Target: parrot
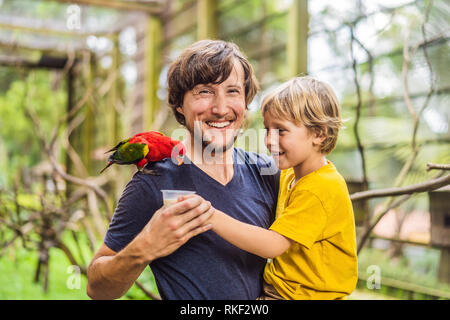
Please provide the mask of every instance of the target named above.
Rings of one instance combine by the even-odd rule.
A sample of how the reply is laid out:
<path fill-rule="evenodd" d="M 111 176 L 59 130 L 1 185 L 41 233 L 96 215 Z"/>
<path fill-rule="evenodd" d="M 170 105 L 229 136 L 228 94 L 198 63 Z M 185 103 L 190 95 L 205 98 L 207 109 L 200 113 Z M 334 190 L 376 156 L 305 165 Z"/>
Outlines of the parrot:
<path fill-rule="evenodd" d="M 130 138 L 121 141 L 114 147 L 106 152 L 105 154 L 113 152 L 108 159 L 108 164 L 100 172 L 101 175 L 107 168 L 113 164 L 125 165 L 128 164 L 135 164 L 138 170 L 146 174 L 159 175 L 155 170 L 144 168 L 148 163 L 150 167 L 154 162 L 160 161 L 166 158 L 171 158 L 173 150 L 174 151 L 179 165 L 183 164 L 184 152 L 185 152 L 184 145 L 179 141 L 166 136 L 159 132 L 155 131 L 149 131 L 136 134 Z"/>

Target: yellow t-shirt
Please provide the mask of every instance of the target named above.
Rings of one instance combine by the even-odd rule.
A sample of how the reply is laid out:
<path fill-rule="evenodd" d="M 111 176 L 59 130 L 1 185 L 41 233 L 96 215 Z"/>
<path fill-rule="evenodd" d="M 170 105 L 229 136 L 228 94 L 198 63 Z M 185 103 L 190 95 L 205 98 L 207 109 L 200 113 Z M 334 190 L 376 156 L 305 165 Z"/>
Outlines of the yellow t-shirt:
<path fill-rule="evenodd" d="M 345 181 L 331 162 L 326 165 L 302 178 L 291 188 L 289 188 L 295 177 L 293 168 L 281 171 L 280 186 L 275 220 L 270 229 L 294 241 L 288 250 L 281 255 L 273 259 L 266 265 L 264 273 L 264 280 L 275 288 L 280 295 L 286 299 L 343 299 L 354 290 L 357 280 L 357 259 L 355 225 L 352 205 Z"/>

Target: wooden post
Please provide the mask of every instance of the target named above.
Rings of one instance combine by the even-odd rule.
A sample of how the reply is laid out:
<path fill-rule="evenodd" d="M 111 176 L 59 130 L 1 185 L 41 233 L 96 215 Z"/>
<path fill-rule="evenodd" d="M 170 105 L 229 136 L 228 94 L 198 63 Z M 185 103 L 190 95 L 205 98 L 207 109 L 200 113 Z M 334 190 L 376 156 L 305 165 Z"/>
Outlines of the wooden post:
<path fill-rule="evenodd" d="M 441 255 L 438 273 L 438 277 L 440 281 L 449 284 L 450 282 L 450 203 L 448 200 L 450 196 L 450 185 L 442 188 L 429 192 L 429 200 L 431 224 L 431 245 L 435 245 L 441 247 Z"/>
<path fill-rule="evenodd" d="M 115 73 L 115 77 L 111 87 L 108 93 L 107 102 L 108 111 L 107 116 L 107 132 L 108 146 L 114 146 L 123 138 L 121 134 L 121 125 L 119 115 L 117 111 L 117 104 L 119 101 L 121 84 L 120 77 L 121 76 L 120 69 L 121 63 L 120 59 L 119 38 L 117 32 L 113 38 L 112 63 L 110 71 Z M 116 205 L 116 201 L 122 189 L 120 186 L 122 181 L 117 169 L 114 165 L 110 170 L 115 170 L 115 179 L 112 179 L 109 183 L 110 190 L 109 195 L 109 206 L 113 209 Z"/>
<path fill-rule="evenodd" d="M 69 114 L 74 107 L 75 96 L 74 81 L 74 64 L 69 69 L 66 76 L 67 96 L 67 107 L 66 112 Z M 69 174 L 73 174 L 73 164 L 71 159 L 68 153 L 66 151 L 66 172 Z M 66 195 L 67 199 L 70 198 L 70 195 L 73 190 L 72 185 L 68 182 L 66 182 Z M 75 136 L 72 132 L 68 137 L 69 142 L 71 146 L 75 146 Z M 66 126 L 73 120 L 74 116 L 67 118 Z"/>
<path fill-rule="evenodd" d="M 162 34 L 163 28 L 161 18 L 158 16 L 148 16 L 147 20 L 146 44 L 146 52 L 145 56 L 146 62 L 146 73 L 145 80 L 146 84 L 145 95 L 146 93 L 143 114 L 143 131 L 147 131 L 151 129 L 155 116 L 156 112 L 158 112 L 160 105 L 160 101 L 157 95 L 157 92 L 159 88 L 159 79 L 161 71 L 162 63 L 161 49 L 162 45 Z"/>
<path fill-rule="evenodd" d="M 446 247 L 448 248 L 442 248 L 441 251 L 440 261 L 439 266 L 438 275 L 439 281 L 445 283 L 450 284 L 450 248 Z"/>
<path fill-rule="evenodd" d="M 108 94 L 108 108 L 110 108 L 109 117 L 108 129 L 109 133 L 108 140 L 108 145 L 112 146 L 118 144 L 120 137 L 120 127 L 119 116 L 116 109 L 118 101 L 118 92 L 120 72 L 120 55 L 118 34 L 114 34 L 113 41 L 112 62 L 111 71 L 116 73 L 114 81 Z"/>
<path fill-rule="evenodd" d="M 270 63 L 270 56 L 266 54 L 262 54 L 259 60 L 259 66 L 257 76 L 261 83 L 264 83 L 264 77 L 269 67 Z M 268 40 L 267 33 L 268 28 L 267 26 L 267 22 L 264 22 L 260 28 L 260 41 L 259 45 L 260 45 L 261 52 L 268 52 L 268 48 L 271 46 Z M 261 9 L 263 12 L 264 17 L 266 17 L 268 12 L 267 7 L 267 1 L 262 1 L 261 5 Z"/>
<path fill-rule="evenodd" d="M 293 77 L 301 75 L 307 74 L 307 57 L 308 49 L 307 51 L 308 29 L 309 18 L 308 11 L 307 0 L 293 0 L 291 8 L 288 15 L 288 28 L 287 51 L 287 57 L 289 77 Z"/>
<path fill-rule="evenodd" d="M 208 39 L 216 39 L 218 30 L 218 20 L 216 16 L 217 0 L 198 0 L 197 5 L 197 40 Z"/>
<path fill-rule="evenodd" d="M 357 200 L 352 202 L 355 219 L 355 223 L 356 227 L 361 227 L 365 225 L 367 221 L 369 215 L 369 211 L 368 200 Z M 350 194 L 358 192 L 368 190 L 364 182 L 359 180 L 352 180 L 348 179 L 346 181 L 348 189 Z"/>
<path fill-rule="evenodd" d="M 88 174 L 89 176 L 92 172 L 92 160 L 91 153 L 93 149 L 94 141 L 94 105 L 93 100 L 91 95 L 88 100 L 84 108 L 85 116 L 82 128 L 81 140 L 82 152 L 82 160 Z M 88 56 L 88 58 L 85 62 L 85 79 L 87 88 L 94 85 L 95 59 L 91 52 Z"/>

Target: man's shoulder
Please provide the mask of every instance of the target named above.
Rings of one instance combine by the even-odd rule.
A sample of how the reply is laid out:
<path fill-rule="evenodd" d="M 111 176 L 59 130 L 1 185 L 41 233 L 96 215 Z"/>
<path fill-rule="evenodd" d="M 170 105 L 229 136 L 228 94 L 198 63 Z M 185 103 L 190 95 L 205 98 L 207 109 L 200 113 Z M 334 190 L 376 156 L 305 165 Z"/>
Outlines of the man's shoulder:
<path fill-rule="evenodd" d="M 160 161 L 151 163 L 152 164 L 147 164 L 144 171 L 139 171 L 134 174 L 132 180 L 136 180 L 136 182 L 145 183 L 151 185 L 149 186 L 155 185 L 156 181 L 160 180 L 165 177 L 170 177 L 174 175 L 179 175 L 179 171 L 183 166 L 179 166 L 174 164 L 170 158 L 168 158 Z M 145 170 L 151 170 L 154 174 L 145 173 Z"/>
<path fill-rule="evenodd" d="M 259 168 L 275 168 L 277 172 L 278 170 L 273 159 L 267 155 L 250 151 L 246 151 L 240 148 L 235 148 L 236 160 L 237 164 L 255 165 Z"/>

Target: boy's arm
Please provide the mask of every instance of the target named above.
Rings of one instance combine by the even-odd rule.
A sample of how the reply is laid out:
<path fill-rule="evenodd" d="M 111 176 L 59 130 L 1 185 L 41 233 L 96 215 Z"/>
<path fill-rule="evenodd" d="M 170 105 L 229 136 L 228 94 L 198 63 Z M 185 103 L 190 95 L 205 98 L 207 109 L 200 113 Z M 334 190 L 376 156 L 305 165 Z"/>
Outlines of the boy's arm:
<path fill-rule="evenodd" d="M 289 248 L 292 242 L 289 238 L 285 237 L 277 232 L 252 225 L 239 221 L 216 209 L 208 223 L 212 223 L 212 229 L 220 236 L 234 245 L 244 250 L 264 258 L 273 258 L 279 256 Z"/>

